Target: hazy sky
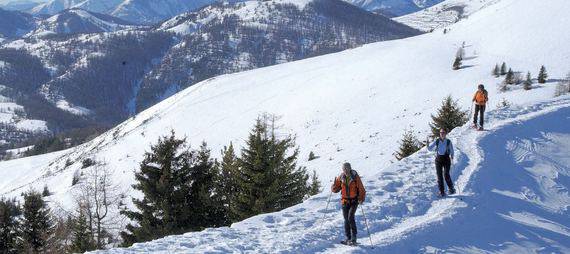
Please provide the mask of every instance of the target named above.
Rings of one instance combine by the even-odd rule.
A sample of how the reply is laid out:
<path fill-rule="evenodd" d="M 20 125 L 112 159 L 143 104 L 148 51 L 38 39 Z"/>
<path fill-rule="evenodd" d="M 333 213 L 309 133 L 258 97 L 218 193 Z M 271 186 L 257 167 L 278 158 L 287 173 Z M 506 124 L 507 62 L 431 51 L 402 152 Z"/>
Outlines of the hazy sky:
<path fill-rule="evenodd" d="M 0 0 L 0 4 L 4 4 L 10 2 L 31 2 L 29 1 L 38 2 L 45 2 L 48 0 Z"/>

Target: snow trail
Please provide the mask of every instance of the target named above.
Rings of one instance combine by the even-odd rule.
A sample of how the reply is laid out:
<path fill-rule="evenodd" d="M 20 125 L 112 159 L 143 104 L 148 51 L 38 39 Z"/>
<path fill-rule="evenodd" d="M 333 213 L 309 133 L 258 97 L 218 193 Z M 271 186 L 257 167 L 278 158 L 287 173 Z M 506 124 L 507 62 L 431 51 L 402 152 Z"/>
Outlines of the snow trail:
<path fill-rule="evenodd" d="M 539 152 L 528 152 L 524 141 L 509 146 L 516 130 L 531 135 L 549 133 L 565 137 L 560 145 L 570 146 L 570 134 L 570 129 L 556 121 L 570 122 L 570 96 L 524 107 L 514 107 L 487 112 L 489 132 L 481 132 L 471 129 L 468 124 L 451 132 L 449 137 L 456 145 L 456 158 L 451 171 L 459 194 L 439 200 L 434 194 L 436 190 L 435 173 L 433 167 L 433 155 L 424 148 L 417 153 L 388 167 L 375 175 L 363 175 L 363 182 L 367 189 L 368 197 L 362 208 L 366 209 L 374 250 L 370 245 L 361 211 L 357 213 L 360 246 L 350 247 L 341 244 L 343 219 L 340 210 L 339 195 L 333 195 L 329 209 L 325 210 L 330 182 L 323 183 L 326 191 L 301 204 L 278 212 L 256 216 L 228 227 L 208 229 L 179 236 L 169 236 L 152 242 L 135 244 L 130 249 L 113 249 L 99 253 L 136 253 L 140 252 L 169 253 L 223 252 L 246 253 L 361 253 L 369 252 L 394 253 L 436 252 L 442 250 L 461 252 L 494 251 L 504 252 L 524 250 L 525 246 L 537 246 L 548 243 L 547 251 L 566 251 L 570 246 L 570 223 L 561 218 L 567 217 L 570 200 L 568 193 L 570 174 L 566 163 L 570 158 L 562 156 L 563 149 L 559 150 L 559 157 L 567 161 L 559 161 Z M 512 207 L 500 207 L 516 194 L 505 194 L 503 189 L 516 188 L 518 176 L 502 176 L 503 172 L 494 171 L 496 166 L 512 172 L 518 167 L 509 164 L 502 149 L 506 147 L 508 151 L 513 151 L 513 163 L 524 162 L 529 155 L 516 156 L 526 152 L 552 166 L 552 170 L 535 177 L 540 185 L 525 192 L 532 193 L 543 189 L 543 199 L 536 198 L 524 207 L 518 204 Z M 509 234 L 509 230 L 515 230 L 522 226 L 527 231 L 515 232 L 518 236 L 533 240 L 522 240 Z M 545 176 L 556 174 L 566 175 L 563 182 L 557 183 L 555 178 Z M 499 231 L 499 235 L 491 234 L 499 224 L 510 226 Z M 536 128 L 537 123 L 544 123 L 544 133 Z M 454 230 L 470 238 L 461 240 Z M 479 238 L 469 231 L 488 234 Z M 489 244 L 495 237 L 499 242 L 496 246 Z M 497 181 L 496 175 L 501 176 L 509 181 Z M 449 234 L 438 237 L 440 229 Z M 480 227 L 478 223 L 490 223 Z M 530 233 L 529 229 L 541 231 Z M 546 207 L 538 212 L 537 207 Z M 548 236 L 542 239 L 539 233 Z"/>

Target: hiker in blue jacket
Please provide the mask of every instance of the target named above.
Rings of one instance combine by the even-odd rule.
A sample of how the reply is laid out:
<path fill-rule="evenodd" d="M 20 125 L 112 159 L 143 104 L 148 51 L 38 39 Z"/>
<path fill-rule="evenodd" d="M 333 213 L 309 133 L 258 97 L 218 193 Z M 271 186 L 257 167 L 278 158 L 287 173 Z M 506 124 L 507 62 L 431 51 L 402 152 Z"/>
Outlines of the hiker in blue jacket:
<path fill-rule="evenodd" d="M 444 177 L 447 184 L 449 193 L 450 195 L 455 194 L 455 190 L 453 184 L 450 174 L 451 162 L 454 157 L 454 150 L 452 142 L 446 138 L 446 132 L 444 129 L 440 129 L 439 138 L 435 139 L 432 143 L 428 145 L 428 151 L 436 151 L 435 165 L 437 174 L 437 180 L 440 193 L 440 196 L 443 197 L 446 195 L 443 180 Z"/>

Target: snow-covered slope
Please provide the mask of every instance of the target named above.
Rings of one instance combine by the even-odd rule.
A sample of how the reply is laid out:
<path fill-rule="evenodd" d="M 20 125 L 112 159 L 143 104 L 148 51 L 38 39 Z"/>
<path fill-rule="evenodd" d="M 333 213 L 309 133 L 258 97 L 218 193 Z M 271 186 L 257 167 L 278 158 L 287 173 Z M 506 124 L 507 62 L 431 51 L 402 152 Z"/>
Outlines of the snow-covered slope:
<path fill-rule="evenodd" d="M 438 28 L 445 27 L 457 22 L 461 19 L 467 18 L 472 14 L 483 8 L 487 7 L 499 1 L 500 0 L 446 0 L 441 3 L 426 9 L 403 16 L 394 18 L 394 20 L 423 31 L 430 31 Z"/>
<path fill-rule="evenodd" d="M 547 65 L 551 79 L 558 79 L 570 70 L 570 49 L 566 46 L 570 40 L 570 34 L 562 32 L 570 25 L 566 10 L 570 9 L 570 2 L 563 0 L 536 1 L 532 0 L 503 0 L 498 3 L 474 13 L 470 18 L 453 25 L 450 33 L 432 33 L 406 39 L 372 44 L 343 52 L 211 79 L 189 88 L 152 107 L 89 143 L 59 153 L 0 163 L 0 194 L 14 196 L 30 188 L 41 189 L 46 183 L 54 194 L 50 199 L 63 207 L 71 208 L 70 190 L 73 173 L 81 171 L 81 162 L 88 158 L 105 161 L 114 172 L 114 180 L 123 186 L 130 186 L 133 181 L 133 171 L 141 160 L 144 151 L 162 135 L 173 129 L 180 135 L 186 135 L 194 145 L 205 139 L 214 152 L 230 142 L 241 145 L 258 114 L 264 112 L 280 115 L 283 132 L 295 133 L 301 150 L 301 164 L 315 170 L 326 184 L 337 173 L 341 162 L 350 161 L 365 179 L 373 202 L 366 206 L 372 220 L 373 241 L 394 244 L 403 235 L 416 230 L 414 221 L 431 221 L 434 215 L 446 215 L 452 205 L 471 208 L 466 201 L 447 199 L 433 203 L 430 191 L 434 183 L 432 169 L 418 169 L 428 162 L 429 155 L 420 153 L 410 160 L 388 167 L 393 159 L 392 153 L 405 128 L 411 128 L 426 136 L 428 128 L 429 115 L 436 110 L 444 96 L 451 94 L 467 109 L 477 83 L 485 83 L 490 93 L 490 111 L 503 97 L 516 105 L 529 105 L 553 96 L 553 82 L 537 86 L 532 91 L 515 90 L 498 94 L 496 84 L 502 81 L 491 76 L 490 71 L 496 63 L 505 61 L 515 70 L 537 72 L 541 64 Z M 163 253 L 200 245 L 196 250 L 226 250 L 223 244 L 232 250 L 241 251 L 263 248 L 255 243 L 270 242 L 275 251 L 298 252 L 300 247 L 309 250 L 328 250 L 338 238 L 338 213 L 329 211 L 325 226 L 317 233 L 318 224 L 311 216 L 318 217 L 325 201 L 323 196 L 318 196 L 298 206 L 279 213 L 255 217 L 230 228 L 191 234 L 188 246 L 173 237 L 162 240 L 172 242 Z M 482 162 L 471 145 L 477 145 L 475 136 L 459 137 L 468 130 L 459 130 L 452 136 L 463 152 L 456 165 L 462 195 L 475 191 L 469 185 L 472 173 L 478 171 L 477 162 Z M 490 128 L 498 127 L 502 122 L 530 111 L 567 105 L 568 101 L 559 101 L 508 113 L 496 113 Z M 457 71 L 450 70 L 457 48 L 464 42 L 466 46 L 465 68 Z M 305 161 L 310 151 L 321 157 L 310 162 Z M 231 238 L 244 232 L 251 234 L 247 240 Z M 202 249 L 203 244 L 212 244 L 212 249 Z M 219 236 L 220 240 L 212 241 L 211 235 Z"/>
<path fill-rule="evenodd" d="M 501 109 L 488 113 L 490 132 L 477 132 L 466 126 L 455 130 L 449 137 L 455 142 L 456 159 L 452 168 L 452 176 L 459 194 L 443 199 L 436 198 L 434 171 L 432 167 L 433 154 L 424 149 L 404 160 L 391 165 L 378 174 L 368 175 L 363 179 L 367 190 L 367 202 L 361 206 L 357 216 L 360 243 L 359 247 L 348 247 L 337 243 L 345 236 L 341 233 L 343 220 L 338 195 L 334 195 L 327 210 L 328 193 L 315 196 L 301 204 L 278 212 L 256 216 L 230 226 L 167 237 L 150 242 L 135 244 L 131 248 L 102 251 L 97 253 L 207 253 L 211 252 L 232 253 L 254 252 L 259 253 L 568 253 L 570 249 L 570 181 L 570 154 L 570 97 L 519 107 Z M 364 214 L 369 227 L 370 239 L 364 223 Z"/>
<path fill-rule="evenodd" d="M 90 11 L 107 14 L 136 23 L 143 23 L 147 24 L 156 22 L 167 19 L 184 12 L 197 9 L 215 1 L 216 0 L 194 0 L 190 1 L 184 0 L 154 0 L 150 1 L 146 0 L 51 0 L 34 8 L 31 12 L 35 14 L 54 14 L 66 9 L 75 8 L 79 8 Z"/>
<path fill-rule="evenodd" d="M 138 28 L 134 24 L 114 17 L 102 14 L 96 13 L 74 8 L 65 10 L 41 22 L 36 29 L 26 36 L 29 37 L 38 37 L 57 34 L 70 34 L 91 33 L 112 32 L 121 30 Z"/>
<path fill-rule="evenodd" d="M 380 13 L 389 16 L 399 16 L 415 12 L 420 10 L 434 5 L 442 1 L 443 0 L 343 0 L 360 7 L 369 11 Z"/>

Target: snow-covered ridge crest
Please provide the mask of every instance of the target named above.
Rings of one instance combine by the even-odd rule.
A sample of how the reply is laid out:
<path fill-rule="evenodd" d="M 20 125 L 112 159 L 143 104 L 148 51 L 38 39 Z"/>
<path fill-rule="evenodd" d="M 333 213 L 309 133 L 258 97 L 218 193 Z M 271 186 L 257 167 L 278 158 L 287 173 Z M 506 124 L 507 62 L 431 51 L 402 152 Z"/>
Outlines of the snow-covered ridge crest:
<path fill-rule="evenodd" d="M 246 1 L 237 1 L 233 3 L 219 3 L 207 6 L 197 11 L 193 12 L 184 13 L 162 23 L 159 29 L 178 33 L 184 35 L 194 32 L 204 25 L 210 22 L 216 18 L 225 17 L 235 15 L 245 22 L 251 22 L 257 19 L 262 19 L 267 18 L 274 14 L 271 9 L 276 5 L 291 4 L 296 6 L 302 11 L 307 5 L 315 0 L 272 0 L 266 1 L 248 0 Z M 224 8 L 231 4 L 235 8 Z"/>
<path fill-rule="evenodd" d="M 129 22 L 107 15 L 91 12 L 76 8 L 73 8 L 62 11 L 39 23 L 38 27 L 33 31 L 29 33 L 26 37 L 40 37 L 55 34 L 67 34 L 90 33 L 115 32 L 115 31 L 140 28 L 142 27 Z"/>
<path fill-rule="evenodd" d="M 443 28 L 459 21 L 460 20 L 468 17 L 474 13 L 482 9 L 490 6 L 502 0 L 480 0 L 476 1 L 470 0 L 447 0 L 438 4 L 420 11 L 403 16 L 394 18 L 394 20 L 423 31 L 431 31 L 438 28 Z"/>

